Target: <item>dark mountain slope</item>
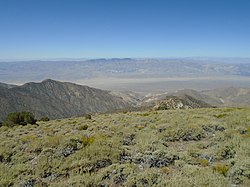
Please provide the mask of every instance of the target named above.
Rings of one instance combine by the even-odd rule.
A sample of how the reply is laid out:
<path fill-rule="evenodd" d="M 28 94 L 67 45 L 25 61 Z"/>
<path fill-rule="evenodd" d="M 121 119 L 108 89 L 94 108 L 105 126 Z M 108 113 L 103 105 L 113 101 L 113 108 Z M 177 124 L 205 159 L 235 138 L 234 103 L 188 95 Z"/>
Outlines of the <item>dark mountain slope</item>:
<path fill-rule="evenodd" d="M 7 117 L 7 114 L 11 111 L 16 111 L 14 101 L 11 99 L 16 98 L 16 97 L 15 93 L 8 91 L 10 90 L 4 87 L 0 87 L 0 120 L 1 122 L 6 115 Z"/>
<path fill-rule="evenodd" d="M 19 111 L 23 111 L 23 110 L 32 112 L 39 118 L 44 116 L 48 116 L 52 119 L 83 115 L 85 113 L 106 112 L 130 107 L 130 105 L 120 98 L 112 95 L 107 91 L 102 90 L 74 84 L 72 83 L 60 82 L 48 79 L 40 83 L 28 83 L 21 86 L 16 87 L 9 89 L 4 88 L 0 88 L 0 117 L 1 121 L 9 112 Z"/>

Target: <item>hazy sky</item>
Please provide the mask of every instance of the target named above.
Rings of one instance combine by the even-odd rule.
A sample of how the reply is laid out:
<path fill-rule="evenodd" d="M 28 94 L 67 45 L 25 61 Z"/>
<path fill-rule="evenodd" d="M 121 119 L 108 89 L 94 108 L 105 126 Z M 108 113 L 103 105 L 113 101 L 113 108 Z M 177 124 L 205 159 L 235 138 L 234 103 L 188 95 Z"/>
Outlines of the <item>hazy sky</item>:
<path fill-rule="evenodd" d="M 126 57 L 176 57 L 193 56 L 250 57 L 250 0 L 0 0 L 0 59 L 45 58 L 62 58 L 71 57 L 75 58 Z"/>

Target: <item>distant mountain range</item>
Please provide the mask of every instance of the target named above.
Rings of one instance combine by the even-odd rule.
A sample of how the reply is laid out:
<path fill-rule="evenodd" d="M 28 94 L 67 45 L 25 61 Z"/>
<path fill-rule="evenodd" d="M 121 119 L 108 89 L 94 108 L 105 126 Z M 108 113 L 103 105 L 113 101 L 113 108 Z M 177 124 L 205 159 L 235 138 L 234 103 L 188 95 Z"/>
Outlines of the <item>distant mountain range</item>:
<path fill-rule="evenodd" d="M 7 61 L 0 61 L 0 78 L 1 82 L 18 82 L 23 83 L 31 81 L 41 81 L 47 78 L 59 80 L 75 82 L 85 79 L 102 78 L 142 78 L 190 77 L 231 76 L 243 76 L 250 77 L 250 58 L 179 58 L 157 59 L 145 59 L 123 58 L 112 58 L 110 59 L 81 59 L 75 60 L 71 59 L 65 60 L 49 60 L 17 61 L 13 62 Z"/>
<path fill-rule="evenodd" d="M 121 110 L 130 110 L 138 108 L 149 109 L 177 109 L 198 108 L 211 107 L 234 106 L 250 106 L 250 88 L 229 88 L 201 91 L 197 91 L 189 89 L 180 90 L 175 92 L 152 94 L 145 95 L 132 92 L 123 92 L 107 91 L 67 82 L 61 82 L 49 79 L 48 79 L 38 83 L 31 82 L 23 85 L 22 86 L 10 85 L 3 83 L 0 84 L 0 122 L 11 112 L 24 111 L 29 111 L 35 114 L 38 119 L 47 115 L 50 119 L 54 119 L 78 116 L 85 114 L 100 113 L 111 112 Z"/>

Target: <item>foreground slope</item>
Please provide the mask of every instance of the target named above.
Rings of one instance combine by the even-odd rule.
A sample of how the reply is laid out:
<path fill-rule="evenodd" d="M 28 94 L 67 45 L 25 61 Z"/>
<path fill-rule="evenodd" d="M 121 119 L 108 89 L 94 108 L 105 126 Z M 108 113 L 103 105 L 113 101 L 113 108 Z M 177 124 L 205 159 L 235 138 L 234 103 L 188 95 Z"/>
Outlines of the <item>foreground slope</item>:
<path fill-rule="evenodd" d="M 40 122 L 36 125 L 19 126 L 12 128 L 0 127 L 0 186 L 104 186 L 176 186 L 180 187 L 203 186 L 250 186 L 250 151 L 249 147 L 250 135 L 250 109 L 230 108 L 211 108 L 209 109 L 199 109 L 135 112 L 95 115 L 91 119 L 79 118 L 71 118 L 46 122 Z"/>
<path fill-rule="evenodd" d="M 3 120 L 6 115 L 11 112 L 24 111 L 29 111 L 35 114 L 35 116 L 39 118 L 45 116 L 47 116 L 52 119 L 62 118 L 83 115 L 81 114 L 87 113 L 104 112 L 116 110 L 130 107 L 130 105 L 120 98 L 112 95 L 107 91 L 102 90 L 93 88 L 87 86 L 83 86 L 71 83 L 55 81 L 50 79 L 48 79 L 40 83 L 27 83 L 23 85 L 8 89 L 0 86 L 0 120 Z"/>

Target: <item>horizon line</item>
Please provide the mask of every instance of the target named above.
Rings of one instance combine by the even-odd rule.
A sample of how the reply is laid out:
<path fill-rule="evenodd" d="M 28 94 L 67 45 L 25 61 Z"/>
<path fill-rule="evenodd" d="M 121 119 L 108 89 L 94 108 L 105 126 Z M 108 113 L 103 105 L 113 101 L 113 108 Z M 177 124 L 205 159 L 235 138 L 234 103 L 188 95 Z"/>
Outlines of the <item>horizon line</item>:
<path fill-rule="evenodd" d="M 195 58 L 208 58 L 215 59 L 213 58 L 224 59 L 231 59 L 235 58 L 242 59 L 250 59 L 250 55 L 249 57 L 231 56 L 232 57 L 226 56 L 183 56 L 185 57 L 179 56 L 171 56 L 167 57 L 64 57 L 62 58 L 58 57 L 49 58 L 43 57 L 45 58 L 5 58 L 1 59 L 0 57 L 0 62 L 9 61 L 7 62 L 28 61 L 55 61 L 64 60 L 62 61 L 73 60 L 77 61 L 84 60 L 99 60 L 104 59 L 102 60 L 120 59 L 176 59 Z"/>

